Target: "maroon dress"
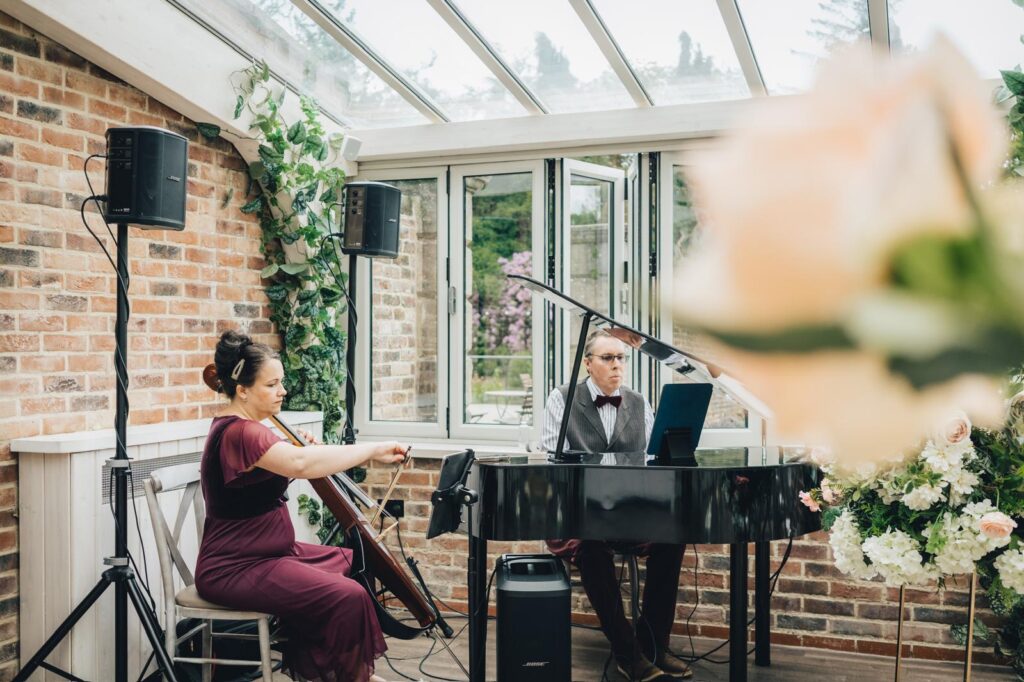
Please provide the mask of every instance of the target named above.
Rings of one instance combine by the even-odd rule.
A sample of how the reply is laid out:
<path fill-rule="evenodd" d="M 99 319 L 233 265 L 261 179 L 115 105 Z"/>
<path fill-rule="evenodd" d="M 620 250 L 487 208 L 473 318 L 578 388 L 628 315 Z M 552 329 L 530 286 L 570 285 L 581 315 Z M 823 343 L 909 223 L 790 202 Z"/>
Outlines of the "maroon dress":
<path fill-rule="evenodd" d="M 366 681 L 373 672 L 375 660 L 387 650 L 370 595 L 362 585 L 350 578 L 352 550 L 297 542 L 283 494 L 290 480 L 252 465 L 280 438 L 263 424 L 234 416 L 214 418 L 202 458 L 201 481 L 208 514 L 196 569 L 196 587 L 202 598 L 229 608 L 260 611 L 279 617 L 288 641 L 284 645 L 285 668 L 297 679 L 331 682 Z"/>

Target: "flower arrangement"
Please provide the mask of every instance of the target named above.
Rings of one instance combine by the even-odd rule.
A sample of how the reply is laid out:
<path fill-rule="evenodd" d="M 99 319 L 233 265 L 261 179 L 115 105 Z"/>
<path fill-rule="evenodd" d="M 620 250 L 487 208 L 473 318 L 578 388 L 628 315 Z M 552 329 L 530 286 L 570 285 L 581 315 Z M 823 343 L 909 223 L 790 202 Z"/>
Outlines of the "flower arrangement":
<path fill-rule="evenodd" d="M 824 445 L 850 463 L 910 449 L 951 404 L 962 406 L 978 424 L 997 424 L 1002 410 L 1001 378 L 1024 357 L 1024 191 L 1000 180 L 1007 149 L 1006 120 L 992 103 L 989 88 L 948 41 L 939 39 L 927 52 L 887 60 L 857 49 L 825 65 L 809 94 L 754 106 L 717 147 L 694 161 L 689 178 L 708 225 L 701 243 L 680 270 L 674 303 L 680 322 L 712 336 L 718 361 L 773 409 L 779 439 Z M 921 504 L 936 491 L 914 485 Z M 920 475 L 940 475 L 923 463 Z"/>
<path fill-rule="evenodd" d="M 995 430 L 973 427 L 964 413 L 954 417 L 910 456 L 850 465 L 820 454 L 816 456 L 826 475 L 818 488 L 799 493 L 801 501 L 813 511 L 821 511 L 838 570 L 860 579 L 882 578 L 888 585 L 942 585 L 946 577 L 976 572 L 992 610 L 1005 620 L 996 632 L 978 622 L 975 635 L 1009 657 L 1017 672 L 1024 676 L 1024 461 L 1024 392 L 1011 401 L 1004 428 Z M 966 626 L 954 626 L 954 634 L 963 639 Z"/>
<path fill-rule="evenodd" d="M 972 443 L 970 421 L 962 414 L 951 420 L 949 426 L 926 441 L 913 456 L 869 463 L 850 469 L 837 462 L 821 461 L 826 477 L 819 488 L 800 493 L 802 502 L 814 511 L 824 510 L 823 525 L 831 532 L 830 541 L 838 569 L 852 576 L 865 579 L 881 576 L 888 585 L 924 585 L 951 575 L 973 572 L 977 562 L 993 551 L 1010 545 L 1016 522 L 999 507 L 999 491 L 993 486 L 991 457 L 982 456 Z"/>

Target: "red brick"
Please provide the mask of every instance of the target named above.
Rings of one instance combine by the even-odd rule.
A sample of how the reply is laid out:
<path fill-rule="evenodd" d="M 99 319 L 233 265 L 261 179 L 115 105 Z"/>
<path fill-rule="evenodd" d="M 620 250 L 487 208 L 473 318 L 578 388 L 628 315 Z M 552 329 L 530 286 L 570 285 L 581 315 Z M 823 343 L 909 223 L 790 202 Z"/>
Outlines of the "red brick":
<path fill-rule="evenodd" d="M 55 85 L 61 85 L 63 81 L 63 70 L 58 66 L 35 60 L 18 58 L 16 65 L 16 70 L 17 74 L 34 81 L 43 81 Z"/>
<path fill-rule="evenodd" d="M 124 122 L 127 118 L 127 109 L 123 106 L 115 105 L 103 100 L 94 99 L 90 99 L 88 103 L 88 109 L 89 113 L 120 122 Z"/>
<path fill-rule="evenodd" d="M 51 334 L 43 337 L 43 342 L 44 350 L 51 351 L 85 352 L 88 346 L 86 337 L 81 335 L 61 335 Z"/>
<path fill-rule="evenodd" d="M 51 148 L 22 144 L 18 146 L 17 155 L 19 159 L 32 163 L 57 167 L 63 166 L 63 157 L 60 151 L 55 150 Z"/>
<path fill-rule="evenodd" d="M 21 414 L 26 416 L 38 414 L 59 413 L 66 409 L 67 402 L 65 398 L 61 397 L 51 397 L 47 398 L 43 398 L 23 399 L 19 401 Z"/>
<path fill-rule="evenodd" d="M 7 73 L 0 71 L 0 92 L 5 92 L 14 95 L 28 97 L 38 99 L 39 93 L 39 85 L 30 79 L 16 77 Z"/>
<path fill-rule="evenodd" d="M 83 150 L 85 146 L 85 138 L 82 134 L 68 133 L 49 128 L 44 128 L 41 133 L 41 142 L 79 152 Z"/>
<path fill-rule="evenodd" d="M 9 136 L 31 141 L 38 141 L 40 128 L 36 123 L 26 121 L 0 117 L 0 136 Z"/>
<path fill-rule="evenodd" d="M 64 355 L 27 355 L 21 359 L 21 368 L 23 372 L 30 373 L 49 373 L 63 371 L 67 368 L 66 360 Z"/>
<path fill-rule="evenodd" d="M 63 331 L 65 327 L 65 321 L 63 315 L 52 314 L 35 313 L 19 315 L 19 331 L 35 331 L 39 332 L 48 331 Z"/>
<path fill-rule="evenodd" d="M 107 89 L 107 82 L 103 80 L 78 71 L 70 70 L 66 72 L 64 84 L 68 89 L 90 95 L 102 97 L 106 95 Z"/>
<path fill-rule="evenodd" d="M 56 415 L 42 418 L 42 431 L 44 435 L 66 433 L 87 430 L 89 423 L 85 415 Z"/>
<path fill-rule="evenodd" d="M 84 96 L 76 92 L 56 87 L 44 86 L 42 89 L 42 100 L 47 103 L 56 105 L 61 107 L 80 110 L 84 108 L 86 100 Z"/>
<path fill-rule="evenodd" d="M 69 112 L 66 117 L 66 122 L 69 127 L 78 130 L 82 130 L 100 136 L 104 136 L 108 124 L 102 120 L 74 112 Z"/>

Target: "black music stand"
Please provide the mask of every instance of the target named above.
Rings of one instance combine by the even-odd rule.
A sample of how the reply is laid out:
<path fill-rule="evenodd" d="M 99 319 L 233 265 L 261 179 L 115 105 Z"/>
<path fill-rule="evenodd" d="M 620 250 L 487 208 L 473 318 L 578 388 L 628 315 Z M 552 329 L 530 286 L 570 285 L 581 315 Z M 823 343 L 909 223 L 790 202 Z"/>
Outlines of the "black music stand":
<path fill-rule="evenodd" d="M 431 495 L 432 508 L 426 538 L 431 539 L 445 533 L 455 532 L 461 524 L 463 506 L 471 514 L 473 505 L 477 499 L 477 492 L 464 487 L 472 464 L 475 460 L 475 452 L 469 449 L 462 452 L 445 456 L 443 460 L 438 486 Z"/>

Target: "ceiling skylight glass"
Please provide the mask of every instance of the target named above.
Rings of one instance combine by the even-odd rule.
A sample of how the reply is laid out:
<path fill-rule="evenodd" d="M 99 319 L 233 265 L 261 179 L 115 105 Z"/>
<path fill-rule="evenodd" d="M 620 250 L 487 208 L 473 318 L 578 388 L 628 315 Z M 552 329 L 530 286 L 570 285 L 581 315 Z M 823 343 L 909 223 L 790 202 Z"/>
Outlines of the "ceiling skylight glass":
<path fill-rule="evenodd" d="M 525 115 L 525 110 L 449 26 L 426 2 L 403 0 L 328 0 L 322 5 L 333 12 L 334 16 L 360 36 L 370 48 L 428 96 L 451 120 L 474 120 Z"/>
<path fill-rule="evenodd" d="M 841 46 L 870 38 L 867 0 L 853 0 L 849 2 L 824 2 L 820 0 L 786 0 L 782 3 L 759 0 L 738 0 L 738 6 L 757 61 L 769 94 L 789 94 L 807 89 L 811 84 L 817 64 Z M 786 11 L 781 11 L 783 3 Z"/>
<path fill-rule="evenodd" d="M 319 104 L 342 121 L 359 128 L 393 127 L 426 123 L 426 119 L 399 95 L 290 2 L 278 0 L 219 0 L 212 2 L 201 0 L 181 0 L 183 5 L 213 28 L 256 57 L 266 60 L 269 66 L 304 92 L 316 98 Z"/>
<path fill-rule="evenodd" d="M 519 0 L 515 2 L 496 2 L 492 0 L 458 0 L 457 5 L 467 18 L 523 82 L 552 113 L 604 110 L 634 107 L 633 101 L 568 2 L 544 0 Z"/>
<path fill-rule="evenodd" d="M 1024 61 L 1024 45 L 1019 38 L 1024 31 L 1024 10 L 1009 0 L 973 0 L 966 2 L 955 0 L 889 0 L 890 24 L 890 42 L 893 52 L 925 50 L 938 32 L 944 33 L 973 64 L 982 77 L 998 79 L 1000 70 L 1011 69 Z"/>
<path fill-rule="evenodd" d="M 656 105 L 724 100 L 748 97 L 749 91 L 720 13 L 714 0 L 635 0 L 627 4 L 617 0 L 593 0 L 594 7 Z M 642 20 L 643 17 L 656 17 L 656 21 Z"/>

